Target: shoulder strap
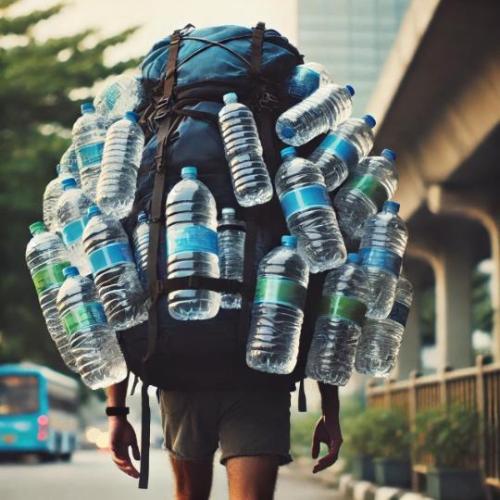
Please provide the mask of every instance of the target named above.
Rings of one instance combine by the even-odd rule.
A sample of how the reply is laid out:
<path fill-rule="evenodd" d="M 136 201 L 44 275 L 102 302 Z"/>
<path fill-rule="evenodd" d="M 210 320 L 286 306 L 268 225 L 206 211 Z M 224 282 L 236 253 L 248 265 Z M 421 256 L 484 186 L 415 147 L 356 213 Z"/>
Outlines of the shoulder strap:
<path fill-rule="evenodd" d="M 261 71 L 262 55 L 262 51 L 265 29 L 265 23 L 259 22 L 253 30 L 251 46 L 251 51 L 250 72 L 255 76 L 259 76 Z"/>

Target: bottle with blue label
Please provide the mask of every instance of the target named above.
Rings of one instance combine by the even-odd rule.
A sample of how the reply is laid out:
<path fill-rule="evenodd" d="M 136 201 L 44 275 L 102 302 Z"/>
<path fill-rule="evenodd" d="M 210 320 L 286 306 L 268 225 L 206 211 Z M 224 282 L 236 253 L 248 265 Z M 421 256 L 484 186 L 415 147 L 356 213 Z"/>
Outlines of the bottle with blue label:
<path fill-rule="evenodd" d="M 332 79 L 325 67 L 322 64 L 314 62 L 310 62 L 298 65 L 296 65 L 286 83 L 288 95 L 294 99 L 301 100 L 309 96 L 321 86 L 332 83 Z"/>
<path fill-rule="evenodd" d="M 352 373 L 357 345 L 359 339 L 367 308 L 367 303 L 370 293 L 365 272 L 360 265 L 360 259 L 358 254 L 352 253 L 347 256 L 347 262 L 342 266 L 329 272 L 325 279 L 321 301 L 319 307 L 319 312 L 306 364 L 306 375 L 310 378 L 332 385 L 346 385 Z"/>
<path fill-rule="evenodd" d="M 167 271 L 168 279 L 189 276 L 196 276 L 214 278 L 220 278 L 217 229 L 217 211 L 215 199 L 207 187 L 197 177 L 197 168 L 192 166 L 182 167 L 181 175 L 182 180 L 176 184 L 168 194 L 166 204 Z M 212 318 L 218 314 L 221 300 L 221 294 L 210 290 L 202 289 L 188 289 L 171 292 L 168 296 L 168 309 L 171 316 L 178 320 L 203 320 Z"/>
<path fill-rule="evenodd" d="M 74 146 L 72 143 L 66 150 L 61 157 L 59 163 L 62 171 L 67 172 L 74 178 L 76 182 L 78 187 L 81 187 L 81 182 L 80 175 L 77 158 Z"/>
<path fill-rule="evenodd" d="M 59 165 L 56 168 L 57 176 L 48 183 L 44 191 L 43 198 L 43 220 L 48 229 L 54 232 L 58 230 L 57 219 L 57 204 L 63 192 L 62 184 L 61 183 L 63 178 L 70 177 L 69 173 L 65 168 Z"/>
<path fill-rule="evenodd" d="M 367 220 L 364 226 L 359 251 L 362 261 L 371 289 L 369 305 L 367 317 L 374 319 L 386 319 L 393 306 L 397 284 L 401 268 L 402 260 L 406 248 L 408 237 L 408 233 L 405 222 L 397 215 L 400 207 L 399 203 L 392 201 L 386 201 L 383 206 L 382 211 Z"/>
<path fill-rule="evenodd" d="M 369 319 L 365 322 L 357 349 L 355 363 L 356 370 L 360 373 L 376 377 L 388 377 L 396 364 L 413 296 L 413 288 L 410 281 L 401 275 L 397 284 L 395 301 L 389 316 L 385 319 L 377 320 Z"/>
<path fill-rule="evenodd" d="M 65 245 L 69 252 L 70 258 L 73 265 L 77 266 L 82 275 L 90 274 L 90 269 L 88 260 L 83 248 L 82 237 L 85 226 L 87 222 L 87 210 L 93 202 L 77 186 L 74 178 L 65 178 L 61 181 L 63 193 L 59 199 L 56 210 L 58 227 L 61 232 L 62 238 Z"/>
<path fill-rule="evenodd" d="M 32 237 L 26 248 L 26 262 L 32 278 L 47 328 L 63 360 L 70 369 L 76 372 L 76 361 L 71 351 L 70 344 L 59 318 L 56 305 L 57 294 L 64 281 L 63 270 L 70 265 L 69 258 L 67 251 L 58 235 L 48 231 L 43 222 L 35 222 L 29 226 Z"/>
<path fill-rule="evenodd" d="M 348 118 L 352 110 L 352 103 L 351 99 L 354 94 L 353 86 L 348 85 L 344 87 L 331 83 L 320 87 L 309 96 L 283 113 L 276 122 L 276 132 L 278 136 L 284 143 L 294 146 L 299 146 L 307 143 L 316 137 L 329 131 Z"/>
<path fill-rule="evenodd" d="M 91 200 L 95 200 L 97 184 L 100 172 L 103 152 L 106 135 L 106 126 L 102 117 L 96 113 L 93 104 L 88 102 L 81 105 L 82 116 L 75 123 L 72 130 L 74 146 L 80 174 L 82 188 L 87 195 Z"/>
<path fill-rule="evenodd" d="M 106 315 L 112 328 L 116 330 L 125 330 L 143 322 L 147 319 L 147 310 L 145 306 L 145 294 L 141 284 L 134 260 L 128 237 L 120 222 L 110 216 L 103 214 L 97 205 L 92 205 L 88 211 L 88 221 L 83 234 L 83 245 L 89 261 L 92 274 L 98 293 L 102 301 Z"/>
<path fill-rule="evenodd" d="M 334 205 L 342 232 L 353 242 L 360 240 L 365 221 L 382 209 L 383 203 L 393 196 L 397 188 L 398 176 L 395 164 L 396 155 L 391 149 L 384 149 L 379 156 L 371 156 L 367 157 L 351 170 L 350 177 L 337 193 L 334 199 Z"/>
<path fill-rule="evenodd" d="M 347 178 L 350 172 L 368 153 L 372 148 L 374 139 L 373 128 L 376 123 L 374 118 L 370 115 L 366 115 L 361 118 L 350 118 L 341 123 L 341 124 L 327 135 L 310 156 L 309 160 L 319 167 L 324 177 L 328 191 L 332 191 L 342 184 Z"/>
<path fill-rule="evenodd" d="M 343 239 L 338 226 L 335 213 L 320 171 L 313 163 L 305 159 L 297 157 L 295 148 L 287 147 L 280 152 L 283 162 L 276 175 L 275 186 L 290 233 L 298 238 L 299 250 L 307 260 L 311 272 L 316 273 L 331 269 L 338 266 L 344 262 L 346 257 L 346 251 Z"/>
<path fill-rule="evenodd" d="M 297 237 L 287 235 L 282 237 L 281 246 L 274 249 L 265 256 L 259 264 L 250 330 L 247 343 L 246 362 L 249 367 L 262 372 L 278 374 L 290 374 L 296 365 L 299 348 L 300 335 L 304 313 L 303 313 L 309 278 L 308 267 L 306 262 L 297 251 Z"/>
<path fill-rule="evenodd" d="M 148 292 L 148 260 L 149 238 L 150 226 L 148 217 L 146 212 L 142 211 L 138 214 L 137 223 L 133 233 L 133 238 L 134 256 L 140 280 L 144 290 Z"/>
<path fill-rule="evenodd" d="M 71 346 L 71 351 L 75 358 L 78 370 L 84 383 L 93 390 L 107 387 L 120 382 L 126 378 L 128 372 L 125 361 L 117 340 L 116 335 L 108 323 L 103 306 L 98 297 L 94 284 L 90 278 L 80 276 L 77 268 L 72 266 L 64 269 L 65 280 L 57 296 L 57 307 L 60 319 L 65 331 L 65 335 Z"/>

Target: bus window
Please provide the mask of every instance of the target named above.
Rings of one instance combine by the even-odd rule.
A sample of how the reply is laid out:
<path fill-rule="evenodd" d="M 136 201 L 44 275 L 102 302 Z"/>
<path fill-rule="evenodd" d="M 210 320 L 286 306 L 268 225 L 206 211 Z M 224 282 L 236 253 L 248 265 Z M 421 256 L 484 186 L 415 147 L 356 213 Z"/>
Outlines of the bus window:
<path fill-rule="evenodd" d="M 11 376 L 0 376 L 0 416 L 5 415 L 10 415 L 34 413 L 38 411 L 39 404 L 38 383 L 38 378 L 34 376 L 13 375 Z"/>

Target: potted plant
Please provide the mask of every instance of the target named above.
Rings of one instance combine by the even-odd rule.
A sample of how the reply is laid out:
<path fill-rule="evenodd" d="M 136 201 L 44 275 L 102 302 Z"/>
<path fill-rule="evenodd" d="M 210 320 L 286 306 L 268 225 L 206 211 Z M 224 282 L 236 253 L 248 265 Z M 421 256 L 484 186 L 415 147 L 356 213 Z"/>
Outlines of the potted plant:
<path fill-rule="evenodd" d="M 434 461 L 427 475 L 427 494 L 438 500 L 474 500 L 483 498 L 481 476 L 478 467 L 479 419 L 477 413 L 462 407 L 455 406 L 448 409 L 434 410 L 425 412 L 417 415 L 416 425 L 415 448 L 417 456 L 430 455 Z"/>

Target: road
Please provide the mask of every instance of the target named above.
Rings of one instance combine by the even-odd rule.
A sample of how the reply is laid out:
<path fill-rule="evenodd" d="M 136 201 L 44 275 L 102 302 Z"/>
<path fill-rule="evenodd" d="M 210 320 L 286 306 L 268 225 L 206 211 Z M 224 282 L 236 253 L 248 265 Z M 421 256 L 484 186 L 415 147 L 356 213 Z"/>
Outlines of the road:
<path fill-rule="evenodd" d="M 173 481 L 166 453 L 160 450 L 151 450 L 150 488 L 147 492 L 138 490 L 136 481 L 121 474 L 114 466 L 105 452 L 81 451 L 75 454 L 72 463 L 27 464 L 13 463 L 0 463 L 0 499 L 5 500 L 131 500 L 162 499 L 167 500 L 173 498 Z M 297 478 L 291 469 L 283 468 L 278 484 L 275 500 L 342 500 L 336 493 L 311 480 Z M 224 466 L 215 465 L 214 483 L 211 500 L 228 500 Z"/>

